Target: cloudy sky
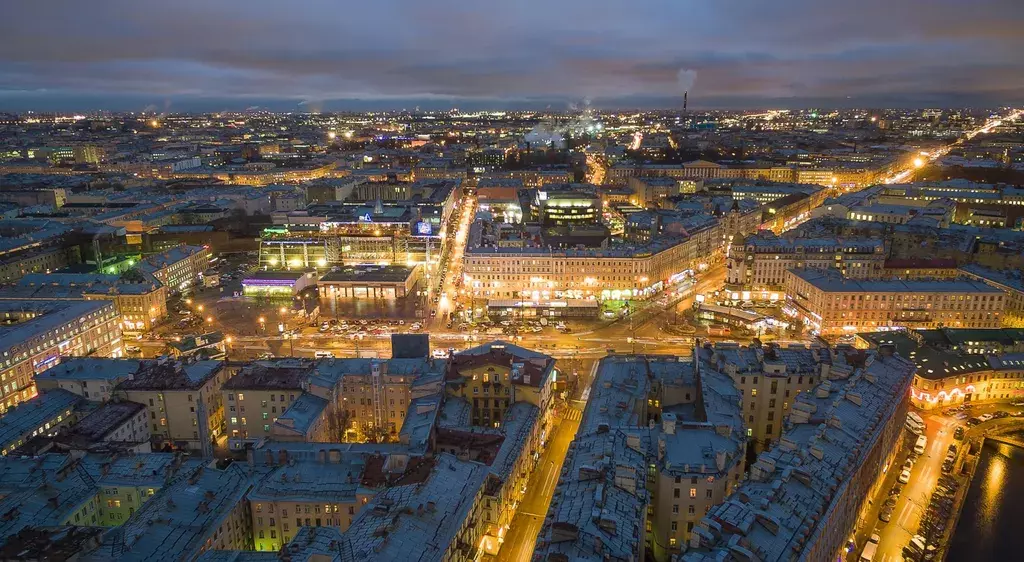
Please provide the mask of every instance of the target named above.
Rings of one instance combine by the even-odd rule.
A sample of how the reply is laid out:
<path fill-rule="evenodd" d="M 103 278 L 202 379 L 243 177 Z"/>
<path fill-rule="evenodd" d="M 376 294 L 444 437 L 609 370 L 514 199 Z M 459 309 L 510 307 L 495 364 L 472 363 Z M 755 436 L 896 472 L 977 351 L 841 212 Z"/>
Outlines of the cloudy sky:
<path fill-rule="evenodd" d="M 692 107 L 997 105 L 1024 101 L 1024 0 L 514 0 L 505 2 L 449 0 L 273 0 L 133 0 L 42 0 L 5 3 L 0 25 L 0 110 L 51 109 L 236 109 L 256 105 L 274 108 L 461 107 L 563 107 L 573 100 L 589 99 L 599 107 L 653 107 L 675 105 L 688 81 Z"/>

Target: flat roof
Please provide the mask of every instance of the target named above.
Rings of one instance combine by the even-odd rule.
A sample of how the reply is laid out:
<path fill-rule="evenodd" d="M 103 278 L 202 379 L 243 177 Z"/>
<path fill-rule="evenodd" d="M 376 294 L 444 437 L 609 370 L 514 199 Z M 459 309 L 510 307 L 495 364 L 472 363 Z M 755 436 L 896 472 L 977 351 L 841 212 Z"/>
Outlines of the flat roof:
<path fill-rule="evenodd" d="M 809 283 L 819 290 L 828 292 L 851 293 L 906 293 L 911 294 L 934 293 L 970 293 L 1003 294 L 1001 290 L 983 282 L 964 278 L 949 280 L 865 280 L 845 278 L 839 272 L 814 269 L 790 269 L 789 273 Z"/>
<path fill-rule="evenodd" d="M 36 380 L 110 381 L 124 379 L 137 372 L 142 364 L 141 360 L 127 359 L 118 359 L 94 357 L 69 357 L 63 359 L 61 363 L 35 376 Z"/>
<path fill-rule="evenodd" d="M 332 268 L 332 270 L 321 277 L 319 283 L 375 282 L 406 282 L 419 266 L 410 267 L 398 265 L 389 265 L 385 266 L 375 265 L 356 265 Z"/>
<path fill-rule="evenodd" d="M 97 300 L 93 301 L 78 300 L 60 301 L 17 300 L 0 300 L 0 320 L 9 314 L 22 320 L 14 324 L 0 326 L 0 350 L 6 350 L 61 326 L 69 324 L 87 315 L 107 308 L 112 312 L 117 308 L 112 301 Z"/>

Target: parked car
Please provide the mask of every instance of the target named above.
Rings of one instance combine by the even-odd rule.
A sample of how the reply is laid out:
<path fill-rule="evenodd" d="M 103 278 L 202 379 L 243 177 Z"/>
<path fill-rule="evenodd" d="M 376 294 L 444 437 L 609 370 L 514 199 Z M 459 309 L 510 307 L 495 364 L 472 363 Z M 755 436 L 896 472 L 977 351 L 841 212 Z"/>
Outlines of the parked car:
<path fill-rule="evenodd" d="M 898 482 L 905 485 L 909 482 L 911 475 L 910 470 L 904 469 L 901 473 L 898 478 Z"/>

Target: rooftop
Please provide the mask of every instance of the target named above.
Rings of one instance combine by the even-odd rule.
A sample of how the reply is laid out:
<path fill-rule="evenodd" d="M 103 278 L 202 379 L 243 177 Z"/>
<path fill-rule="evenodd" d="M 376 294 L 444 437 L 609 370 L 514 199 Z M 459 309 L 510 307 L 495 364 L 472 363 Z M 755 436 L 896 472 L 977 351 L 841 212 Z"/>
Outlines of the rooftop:
<path fill-rule="evenodd" d="M 124 380 L 117 386 L 117 390 L 126 391 L 138 390 L 142 391 L 163 390 L 198 390 L 221 371 L 224 365 L 221 361 L 206 361 L 184 362 L 165 359 L 159 359 L 150 361 L 143 361 L 138 372 Z"/>
<path fill-rule="evenodd" d="M 751 469 L 750 477 L 724 503 L 714 506 L 694 530 L 691 546 L 695 549 L 683 555 L 681 559 L 690 562 L 747 558 L 768 561 L 793 560 L 806 553 L 806 544 L 830 530 L 822 528 L 832 511 L 849 508 L 839 503 L 851 481 L 852 473 L 860 469 L 863 456 L 881 437 L 882 430 L 905 398 L 914 370 L 913 363 L 882 351 L 876 354 L 836 355 L 839 365 L 830 370 L 829 375 L 814 391 L 800 394 L 794 401 L 784 434 L 776 447 L 761 454 Z"/>
<path fill-rule="evenodd" d="M 224 390 L 302 390 L 313 372 L 314 364 L 310 361 L 290 358 L 277 361 L 260 361 L 246 364 L 238 373 L 227 380 L 221 388 Z"/>
<path fill-rule="evenodd" d="M 307 392 L 303 392 L 296 400 L 292 402 L 275 422 L 275 426 L 303 436 L 307 435 L 313 424 L 320 416 L 328 406 L 328 400 Z"/>
<path fill-rule="evenodd" d="M 456 353 L 448 364 L 447 379 L 457 379 L 461 377 L 460 370 L 492 365 L 508 366 L 511 370 L 510 377 L 511 384 L 538 387 L 542 387 L 549 381 L 555 365 L 555 359 L 547 355 L 499 340 L 484 344 Z"/>
<path fill-rule="evenodd" d="M 57 301 L 19 300 L 0 300 L 0 321 L 7 321 L 13 319 L 15 323 L 0 326 L 0 350 L 6 350 L 29 341 L 59 327 L 69 324 L 87 315 L 101 311 L 107 311 L 113 314 L 116 308 L 114 303 L 109 301 L 89 301 L 79 300 Z"/>
<path fill-rule="evenodd" d="M 323 283 L 360 281 L 367 282 L 405 282 L 415 271 L 418 266 L 410 267 L 398 265 L 381 266 L 377 265 L 355 265 L 334 268 L 320 278 L 319 282 Z"/>
<path fill-rule="evenodd" d="M 70 410 L 74 409 L 83 399 L 76 394 L 62 389 L 53 389 L 41 393 L 37 396 L 10 409 L 0 418 L 0 447 L 9 450 L 13 449 L 19 440 L 33 436 L 36 432 L 47 433 L 46 425 L 56 422 L 57 418 L 67 419 Z"/>
<path fill-rule="evenodd" d="M 140 360 L 126 359 L 116 359 L 93 357 L 71 357 L 63 359 L 61 363 L 37 375 L 35 380 L 111 381 L 122 380 L 137 372 L 142 364 Z"/>
<path fill-rule="evenodd" d="M 127 401 L 109 401 L 100 404 L 98 407 L 67 430 L 63 431 L 59 437 L 59 441 L 63 444 L 75 448 L 87 448 L 93 444 L 105 440 L 111 433 L 119 428 L 126 422 L 146 409 L 145 405 L 139 403 Z"/>
<path fill-rule="evenodd" d="M 468 556 L 478 545 L 456 543 L 457 534 L 477 500 L 488 469 L 481 464 L 460 461 L 450 454 L 442 453 L 438 457 L 429 477 L 420 484 L 398 485 L 382 490 L 361 511 L 344 535 L 344 539 L 356 560 L 377 561 L 438 561 L 446 559 L 446 553 L 454 549 L 462 550 Z"/>
<path fill-rule="evenodd" d="M 224 520 L 252 487 L 251 479 L 239 464 L 233 464 L 222 470 L 207 467 L 189 475 L 180 475 L 170 484 L 163 487 L 157 495 L 147 501 L 121 526 L 107 535 L 99 548 L 88 555 L 84 560 L 161 560 L 171 551 L 180 559 L 190 559 L 199 555 L 207 540 L 217 531 Z"/>
<path fill-rule="evenodd" d="M 809 283 L 820 290 L 828 292 L 859 293 L 906 293 L 911 294 L 934 293 L 971 293 L 1002 294 L 1002 291 L 983 282 L 962 278 L 951 280 L 862 280 L 845 278 L 838 271 L 811 269 L 789 269 L 789 273 Z"/>

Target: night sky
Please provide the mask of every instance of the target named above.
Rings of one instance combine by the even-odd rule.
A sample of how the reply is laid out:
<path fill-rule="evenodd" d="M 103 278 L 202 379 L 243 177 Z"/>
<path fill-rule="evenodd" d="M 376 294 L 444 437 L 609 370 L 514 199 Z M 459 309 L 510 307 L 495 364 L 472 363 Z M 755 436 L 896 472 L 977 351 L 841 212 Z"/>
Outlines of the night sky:
<path fill-rule="evenodd" d="M 439 0 L 226 1 L 12 0 L 4 3 L 0 25 L 0 109 L 221 110 L 258 106 L 277 109 L 451 108 L 564 108 L 585 98 L 598 107 L 674 107 L 687 86 L 693 108 L 837 106 L 841 107 L 993 105 L 1024 102 L 1024 0 L 631 0 L 511 0 L 506 2 Z"/>

